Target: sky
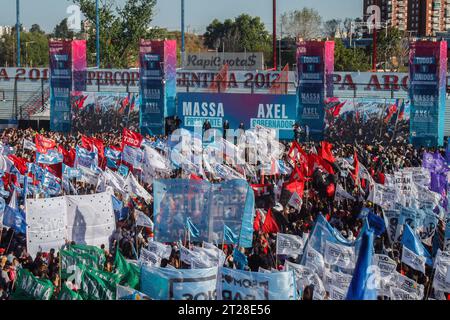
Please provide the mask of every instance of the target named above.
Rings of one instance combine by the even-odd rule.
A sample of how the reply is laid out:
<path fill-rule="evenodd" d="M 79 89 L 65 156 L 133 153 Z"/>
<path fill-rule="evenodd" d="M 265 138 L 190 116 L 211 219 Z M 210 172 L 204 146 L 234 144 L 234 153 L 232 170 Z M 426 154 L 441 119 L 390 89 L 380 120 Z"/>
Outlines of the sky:
<path fill-rule="evenodd" d="M 235 17 L 242 13 L 246 13 L 255 16 L 260 16 L 268 29 L 272 30 L 272 0 L 185 0 L 186 11 L 185 15 L 187 31 L 203 33 L 207 25 L 215 18 L 222 20 Z M 66 11 L 67 7 L 72 4 L 72 0 L 21 0 L 21 21 L 26 28 L 30 28 L 32 24 L 37 23 L 47 32 L 52 31 L 55 25 L 68 15 Z M 325 21 L 334 18 L 359 17 L 362 13 L 362 0 L 278 0 L 277 6 L 278 14 L 288 11 L 308 7 L 317 9 Z M 180 30 L 181 0 L 158 0 L 152 26 L 165 27 L 171 30 Z M 16 5 L 16 0 L 0 0 L 0 25 L 15 25 Z M 126 0 L 115 0 L 120 7 Z"/>

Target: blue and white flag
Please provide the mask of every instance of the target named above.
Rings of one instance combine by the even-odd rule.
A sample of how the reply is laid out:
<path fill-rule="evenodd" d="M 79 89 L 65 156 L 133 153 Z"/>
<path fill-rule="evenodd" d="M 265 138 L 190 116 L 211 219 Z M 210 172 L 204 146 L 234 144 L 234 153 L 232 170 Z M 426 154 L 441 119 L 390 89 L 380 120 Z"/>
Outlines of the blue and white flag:
<path fill-rule="evenodd" d="M 46 171 L 43 179 L 41 182 L 42 187 L 44 187 L 46 192 L 50 195 L 52 196 L 57 195 L 59 195 L 61 191 L 61 184 L 59 179 L 52 174 L 50 172 Z"/>
<path fill-rule="evenodd" d="M 433 264 L 431 255 L 428 251 L 423 245 L 419 238 L 413 230 L 408 224 L 405 224 L 403 230 L 402 238 L 401 242 L 404 248 L 406 247 L 409 251 L 413 253 L 418 257 L 423 257 L 428 265 L 432 266 Z"/>
<path fill-rule="evenodd" d="M 88 168 L 90 168 L 94 165 L 98 165 L 97 160 L 96 162 L 97 157 L 97 153 L 95 152 L 90 152 L 86 149 L 79 146 L 77 146 L 76 149 L 75 167 L 79 167 L 80 166 Z"/>
<path fill-rule="evenodd" d="M 244 270 L 245 268 L 248 264 L 248 260 L 246 256 L 240 251 L 238 247 L 235 247 L 233 251 L 233 260 L 238 270 Z"/>
<path fill-rule="evenodd" d="M 365 229 L 362 238 L 361 246 L 350 286 L 347 292 L 346 300 L 377 300 L 377 291 L 375 285 L 369 281 L 371 275 L 370 268 L 372 264 L 373 252 L 374 235 L 373 231 Z"/>
<path fill-rule="evenodd" d="M 370 211 L 367 217 L 370 228 L 373 229 L 376 236 L 380 236 L 386 231 L 386 227 L 384 219 L 381 217 Z"/>
<path fill-rule="evenodd" d="M 6 206 L 3 217 L 3 225 L 10 228 L 14 229 L 16 232 L 26 234 L 26 220 L 25 213 L 18 207 L 16 191 L 14 190 L 9 204 Z"/>
<path fill-rule="evenodd" d="M 159 300 L 215 300 L 215 293 L 216 289 L 218 268 L 217 267 L 202 269 L 173 269 L 150 266 L 143 265 L 141 269 L 141 276 L 140 287 L 141 291 L 152 299 Z"/>
<path fill-rule="evenodd" d="M 116 300 L 150 300 L 150 299 L 147 295 L 143 294 L 143 293 L 131 288 L 122 286 L 121 285 L 117 285 L 116 294 Z"/>
<path fill-rule="evenodd" d="M 190 217 L 187 217 L 186 222 L 186 228 L 189 233 L 190 236 L 194 238 L 196 238 L 200 237 L 200 233 L 197 227 L 195 226 Z"/>
<path fill-rule="evenodd" d="M 50 165 L 57 164 L 63 162 L 63 155 L 54 150 L 48 150 L 46 154 L 44 154 L 36 152 L 36 163 Z"/>
<path fill-rule="evenodd" d="M 66 178 L 71 179 L 73 178 L 78 179 L 81 177 L 81 173 L 80 169 L 70 167 L 64 164 L 63 165 L 63 174 Z"/>
<path fill-rule="evenodd" d="M 237 244 L 239 240 L 239 236 L 234 233 L 228 226 L 224 224 L 224 230 L 223 232 L 224 242 L 228 244 Z"/>
<path fill-rule="evenodd" d="M 108 168 L 115 169 L 117 170 L 118 168 L 118 164 L 113 160 L 109 158 L 106 158 L 107 162 L 106 165 Z"/>
<path fill-rule="evenodd" d="M 140 168 L 143 161 L 143 151 L 140 149 L 132 147 L 126 145 L 123 150 L 122 159 L 124 161 L 132 165 L 133 167 Z"/>
<path fill-rule="evenodd" d="M 127 177 L 129 172 L 129 168 L 126 166 L 122 164 L 118 167 L 117 173 L 118 171 L 118 175 L 119 174 L 124 177 Z"/>
<path fill-rule="evenodd" d="M 104 153 L 105 157 L 112 160 L 117 161 L 119 161 L 121 158 L 121 153 L 120 151 L 109 148 L 105 148 Z"/>
<path fill-rule="evenodd" d="M 237 270 L 226 268 L 220 268 L 219 271 L 217 290 L 217 300 L 296 300 L 296 286 L 293 271 L 283 272 L 263 273 Z"/>

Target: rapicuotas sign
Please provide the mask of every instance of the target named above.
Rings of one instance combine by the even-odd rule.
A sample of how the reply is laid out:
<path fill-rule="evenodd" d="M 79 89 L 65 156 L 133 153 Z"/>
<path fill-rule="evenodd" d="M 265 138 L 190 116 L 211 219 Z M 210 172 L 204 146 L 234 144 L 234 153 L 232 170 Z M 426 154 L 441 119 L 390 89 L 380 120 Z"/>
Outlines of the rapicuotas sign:
<path fill-rule="evenodd" d="M 355 72 L 336 72 L 333 76 L 335 90 L 346 91 L 408 91 L 409 83 L 409 77 L 407 73 L 377 73 L 365 72 L 361 73 Z M 106 86 L 135 87 L 139 86 L 139 70 L 127 69 L 99 69 L 97 70 L 87 70 L 87 86 Z M 267 90 L 271 88 L 276 81 L 281 72 L 274 71 L 261 71 L 257 72 L 241 71 L 229 71 L 227 80 L 229 89 L 252 89 Z M 49 72 L 48 68 L 0 68 L 0 83 L 5 82 L 14 82 L 15 80 L 23 82 L 35 82 L 49 79 Z M 205 89 L 209 88 L 218 72 L 212 71 L 180 70 L 177 71 L 177 87 L 182 88 L 184 92 L 186 87 L 192 88 Z M 293 89 L 297 79 L 295 72 L 289 72 L 289 82 Z"/>

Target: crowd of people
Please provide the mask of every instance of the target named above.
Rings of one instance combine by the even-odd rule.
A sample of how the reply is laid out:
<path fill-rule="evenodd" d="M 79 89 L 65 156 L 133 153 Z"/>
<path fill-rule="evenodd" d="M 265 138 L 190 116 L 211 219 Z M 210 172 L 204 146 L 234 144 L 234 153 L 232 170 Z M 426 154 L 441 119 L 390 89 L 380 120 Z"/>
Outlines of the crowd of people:
<path fill-rule="evenodd" d="M 386 175 L 403 168 L 421 166 L 424 151 L 439 151 L 445 156 L 445 149 L 429 150 L 422 148 L 415 148 L 403 139 L 391 139 L 392 135 L 373 137 L 370 142 L 365 139 L 357 139 L 351 142 L 345 139 L 345 135 L 337 132 L 329 135 L 333 145 L 332 154 L 335 159 L 348 159 L 344 162 L 338 161 L 313 167 L 313 172 L 306 180 L 302 199 L 303 203 L 300 209 L 288 205 L 290 193 L 277 187 L 290 180 L 291 174 L 275 174 L 271 176 L 265 176 L 264 184 L 269 187 L 264 192 L 255 194 L 257 204 L 255 222 L 263 223 L 264 218 L 270 210 L 278 227 L 278 232 L 305 237 L 312 231 L 318 216 L 321 215 L 348 240 L 355 240 L 361 231 L 363 222 L 359 215 L 363 207 L 372 208 L 378 215 L 383 216 L 382 208 L 368 201 L 369 184 L 357 183 L 351 173 L 354 155 L 376 183 L 385 184 Z M 1 230 L 0 251 L 0 267 L 2 271 L 0 281 L 0 300 L 8 300 L 14 291 L 14 284 L 19 268 L 29 269 L 36 277 L 50 280 L 55 286 L 55 298 L 60 287 L 59 270 L 59 255 L 57 248 L 31 256 L 27 253 L 26 236 L 6 227 Z M 136 227 L 134 211 L 138 209 L 153 220 L 153 203 L 148 204 L 138 199 L 123 199 L 122 194 L 114 194 L 119 200 L 130 201 L 127 205 L 129 213 L 126 219 L 118 221 L 111 242 L 101 245 L 106 257 L 105 270 L 112 271 L 116 249 L 120 250 L 126 259 L 134 260 L 139 253 L 140 248 L 147 246 L 154 236 L 153 229 Z M 298 262 L 300 258 L 296 259 L 276 256 L 276 233 L 266 232 L 260 227 L 254 226 L 253 247 L 244 251 L 248 261 L 247 269 L 256 272 L 262 269 L 269 270 L 282 270 L 285 261 Z M 408 267 L 400 261 L 400 248 L 388 245 L 388 236 L 384 234 L 375 240 L 375 252 L 386 254 L 398 263 L 398 271 L 426 287 L 427 297 L 431 294 L 432 269 L 427 268 L 425 274 Z M 38 132 L 31 130 L 5 129 L 0 136 L 2 145 L 11 153 L 30 162 L 34 161 L 36 155 L 35 151 L 23 147 L 25 140 L 34 141 L 34 137 Z M 65 150 L 71 150 L 81 143 L 83 134 L 65 134 L 40 130 L 40 134 L 54 141 Z M 170 258 L 161 260 L 161 267 L 170 265 L 176 268 L 184 268 L 189 267 L 180 261 L 179 243 L 172 243 L 172 252 Z M 121 134 L 97 133 L 92 136 L 102 140 L 105 146 L 120 148 L 122 141 Z M 300 135 L 296 135 L 300 146 L 308 154 L 315 154 L 321 147 L 320 143 L 302 141 Z M 335 201 L 335 189 L 339 183 L 356 201 Z M 75 188 L 78 195 L 95 193 L 95 186 L 82 182 L 76 182 Z M 233 245 L 218 246 L 226 253 L 225 266 L 234 267 Z M 289 162 L 288 153 L 294 142 L 283 142 L 285 149 L 283 160 Z M 303 293 L 303 300 L 312 299 L 314 286 L 309 286 Z M 167 141 L 167 136 L 152 137 L 146 136 L 149 141 Z M 335 124 L 339 129 L 352 130 L 352 121 L 345 122 L 345 127 Z M 142 186 L 152 194 L 152 185 L 141 179 Z M 181 170 L 175 170 L 170 174 L 170 178 L 181 178 Z M 444 224 L 440 222 L 437 234 L 442 234 L 445 228 Z M 377 131 L 368 122 L 365 132 Z M 13 186 L 4 184 L 5 190 L 12 190 Z M 12 192 L 4 199 L 8 204 Z M 262 179 L 260 170 L 257 174 L 258 179 Z M 440 248 L 445 246 L 441 238 Z M 23 209 L 24 199 L 20 199 Z M 190 245 L 199 245 L 192 241 Z"/>

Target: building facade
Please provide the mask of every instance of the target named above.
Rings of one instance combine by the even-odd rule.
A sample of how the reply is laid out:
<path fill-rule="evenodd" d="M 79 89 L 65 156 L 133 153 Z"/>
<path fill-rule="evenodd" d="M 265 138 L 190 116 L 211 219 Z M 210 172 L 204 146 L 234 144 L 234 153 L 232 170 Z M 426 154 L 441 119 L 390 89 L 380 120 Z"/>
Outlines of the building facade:
<path fill-rule="evenodd" d="M 367 8 L 371 5 L 378 5 L 381 10 L 381 22 L 387 22 L 389 26 L 395 27 L 401 30 L 408 31 L 411 35 L 421 37 L 434 36 L 439 32 L 444 32 L 450 29 L 450 0 L 363 0 L 363 11 L 364 21 L 368 19 Z"/>

